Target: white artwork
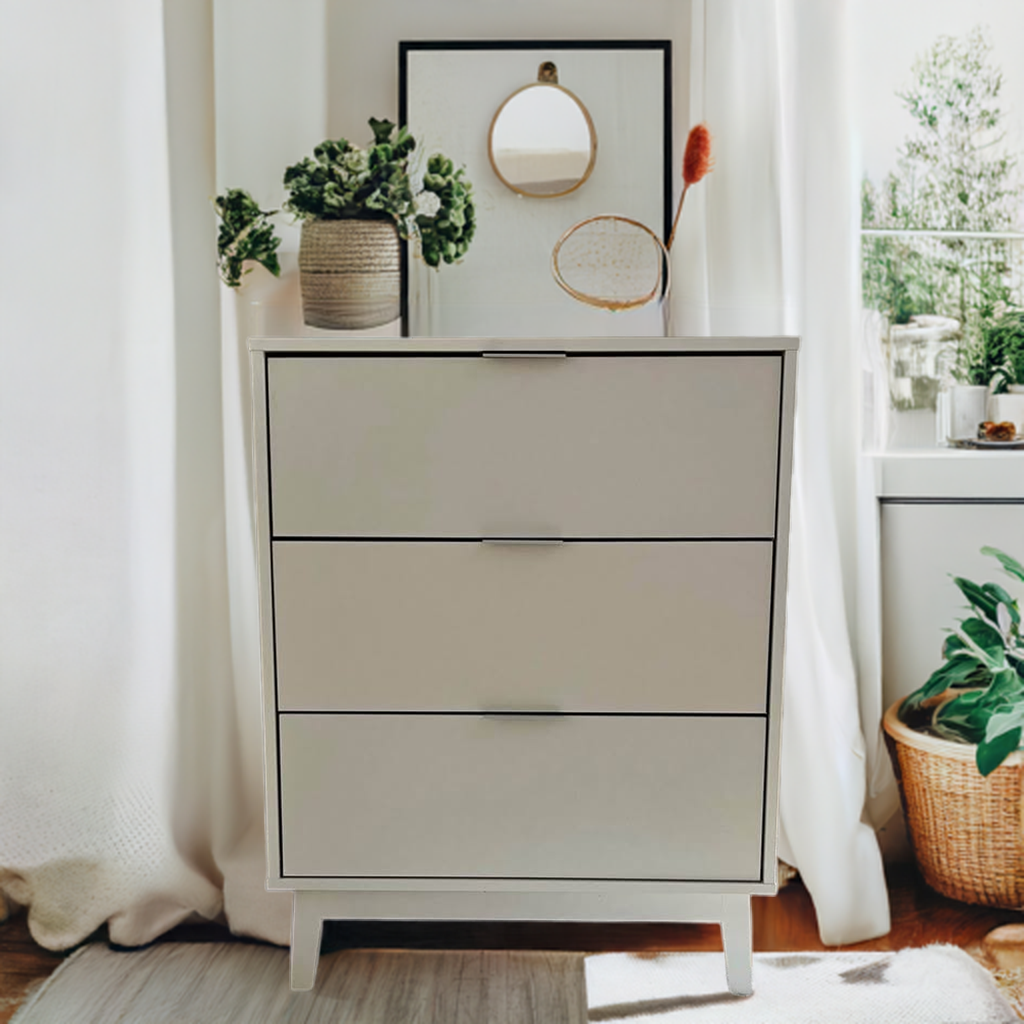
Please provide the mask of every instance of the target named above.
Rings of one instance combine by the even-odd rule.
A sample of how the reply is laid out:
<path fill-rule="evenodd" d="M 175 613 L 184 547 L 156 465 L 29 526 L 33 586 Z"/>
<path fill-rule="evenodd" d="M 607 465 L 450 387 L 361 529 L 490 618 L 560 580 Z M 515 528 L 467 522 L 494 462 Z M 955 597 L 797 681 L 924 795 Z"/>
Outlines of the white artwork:
<path fill-rule="evenodd" d="M 590 216 L 612 213 L 635 219 L 664 237 L 666 216 L 666 153 L 671 153 L 666 106 L 669 44 L 665 42 L 569 44 L 402 43 L 403 116 L 425 157 L 440 150 L 464 166 L 473 185 L 477 222 L 476 236 L 464 260 L 438 274 L 410 255 L 408 278 L 408 333 L 413 336 L 455 337 L 466 336 L 663 336 L 663 317 L 659 301 L 637 309 L 615 312 L 586 306 L 559 288 L 552 273 L 552 249 L 566 230 Z M 558 84 L 576 96 L 590 116 L 596 143 L 590 175 L 565 195 L 530 196 L 513 190 L 499 177 L 488 150 L 492 121 L 513 94 L 543 96 L 543 88 L 524 89 L 538 81 L 538 68 L 547 61 L 556 64 Z M 586 120 L 571 102 L 577 129 L 564 140 L 576 163 L 553 172 L 557 178 L 581 176 L 590 158 Z M 498 139 L 520 137 L 524 123 L 497 121 Z M 500 156 L 496 165 L 516 177 L 520 172 L 515 157 Z M 549 138 L 549 151 L 559 147 Z"/>

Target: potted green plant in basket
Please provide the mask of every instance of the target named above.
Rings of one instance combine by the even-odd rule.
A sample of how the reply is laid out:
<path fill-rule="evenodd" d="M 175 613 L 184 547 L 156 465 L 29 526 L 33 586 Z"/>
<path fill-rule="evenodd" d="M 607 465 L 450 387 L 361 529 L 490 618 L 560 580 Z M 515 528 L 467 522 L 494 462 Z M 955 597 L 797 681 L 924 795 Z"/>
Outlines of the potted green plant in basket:
<path fill-rule="evenodd" d="M 424 262 L 433 267 L 454 262 L 465 254 L 476 229 L 471 185 L 448 157 L 437 153 L 428 158 L 420 192 L 416 193 L 409 164 L 416 142 L 403 126 L 396 133 L 394 123 L 370 119 L 375 141 L 366 150 L 344 139 L 320 143 L 313 155 L 286 169 L 283 182 L 289 195 L 283 207 L 303 222 L 299 261 L 305 323 L 318 327 L 363 328 L 393 321 L 400 313 L 400 238 L 417 237 Z"/>
<path fill-rule="evenodd" d="M 304 322 L 325 329 L 364 329 L 396 320 L 401 310 L 401 239 L 417 241 L 421 258 L 431 267 L 457 262 L 465 255 L 475 232 L 476 220 L 471 184 L 449 158 L 437 152 L 428 158 L 422 174 L 411 164 L 416 143 L 405 127 L 397 129 L 391 121 L 369 119 L 375 140 L 365 148 L 343 139 L 323 141 L 310 156 L 287 168 L 283 178 L 287 196 L 282 208 L 302 223 L 299 263 Z M 262 212 L 250 198 L 257 212 L 266 217 L 277 211 Z M 216 200 L 219 214 L 225 196 Z"/>
<path fill-rule="evenodd" d="M 997 583 L 978 584 L 957 576 L 952 579 L 969 603 L 971 614 L 951 630 L 942 648 L 943 662 L 922 687 L 887 709 L 883 723 L 904 806 L 911 843 L 924 878 L 937 891 L 962 901 L 1024 909 L 1024 752 L 1020 751 L 1024 716 L 1024 646 L 1018 602 Z M 1024 565 L 995 548 L 985 547 L 981 553 L 995 557 L 1009 576 L 1024 583 Z"/>

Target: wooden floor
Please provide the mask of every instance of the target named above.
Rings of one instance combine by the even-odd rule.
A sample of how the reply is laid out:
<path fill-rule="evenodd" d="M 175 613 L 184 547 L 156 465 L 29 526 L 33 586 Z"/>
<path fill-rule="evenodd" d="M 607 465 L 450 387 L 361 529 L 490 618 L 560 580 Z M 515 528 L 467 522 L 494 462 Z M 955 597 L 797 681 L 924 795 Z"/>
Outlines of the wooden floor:
<path fill-rule="evenodd" d="M 705 951 L 722 949 L 719 928 L 713 925 L 630 924 L 360 923 L 330 922 L 325 927 L 324 952 L 346 948 L 491 949 L 563 950 L 585 952 L 624 951 Z M 754 948 L 758 951 L 807 951 L 828 949 L 891 950 L 942 942 L 967 948 L 980 942 L 989 931 L 1006 923 L 1024 923 L 1024 913 L 985 909 L 948 900 L 928 889 L 912 867 L 896 866 L 888 871 L 893 930 L 880 939 L 845 947 L 825 947 L 820 942 L 810 897 L 800 881 L 790 883 L 775 897 L 754 897 Z M 6 1024 L 29 990 L 56 969 L 65 955 L 44 950 L 31 940 L 23 913 L 0 925 L 0 1024 Z M 224 928 L 208 925 L 178 927 L 158 941 L 235 941 Z M 105 941 L 105 931 L 101 929 L 89 941 Z"/>

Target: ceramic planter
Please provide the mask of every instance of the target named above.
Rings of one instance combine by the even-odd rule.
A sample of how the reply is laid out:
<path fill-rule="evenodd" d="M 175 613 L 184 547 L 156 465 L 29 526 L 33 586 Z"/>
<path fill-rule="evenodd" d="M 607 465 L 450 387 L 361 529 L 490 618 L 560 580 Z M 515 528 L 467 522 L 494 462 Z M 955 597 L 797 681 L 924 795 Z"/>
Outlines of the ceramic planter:
<path fill-rule="evenodd" d="M 976 438 L 978 425 L 987 419 L 988 386 L 983 385 L 955 385 L 950 388 L 950 427 L 951 437 L 955 439 Z"/>
<path fill-rule="evenodd" d="M 391 220 L 310 220 L 303 224 L 299 254 L 300 281 L 304 321 L 308 326 L 337 330 L 356 330 L 380 326 L 396 320 L 401 315 L 401 249 L 397 228 Z"/>

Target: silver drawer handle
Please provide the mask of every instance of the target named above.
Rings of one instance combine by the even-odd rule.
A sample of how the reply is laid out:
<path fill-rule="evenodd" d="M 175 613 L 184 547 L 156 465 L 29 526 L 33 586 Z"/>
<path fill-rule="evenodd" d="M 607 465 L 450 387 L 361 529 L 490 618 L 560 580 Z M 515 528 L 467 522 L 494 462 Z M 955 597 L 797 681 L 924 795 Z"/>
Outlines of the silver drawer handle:
<path fill-rule="evenodd" d="M 481 352 L 482 358 L 505 359 L 562 359 L 567 358 L 567 353 L 563 351 L 502 351 L 490 350 Z"/>
<path fill-rule="evenodd" d="M 535 538 L 511 537 L 485 537 L 480 540 L 480 544 L 500 546 L 559 546 L 565 542 L 560 538 L 547 538 L 539 537 Z"/>

